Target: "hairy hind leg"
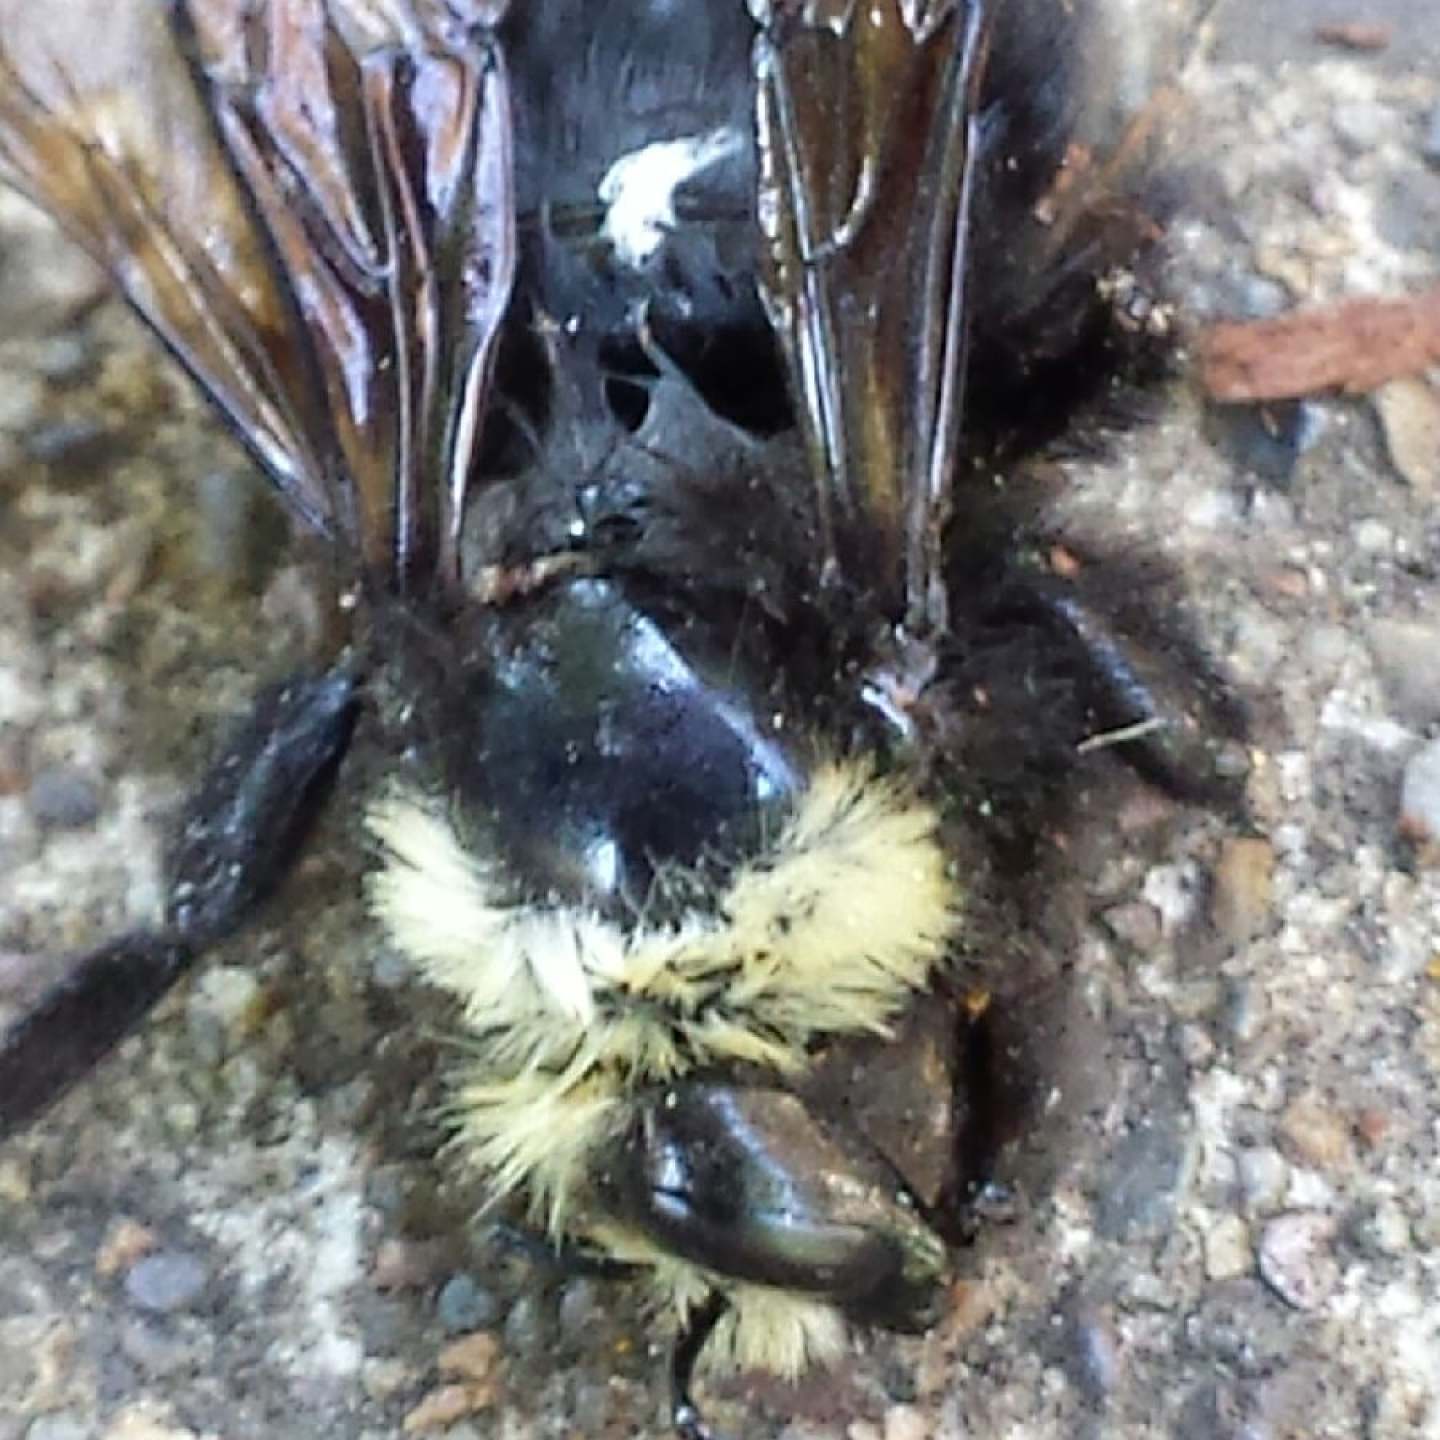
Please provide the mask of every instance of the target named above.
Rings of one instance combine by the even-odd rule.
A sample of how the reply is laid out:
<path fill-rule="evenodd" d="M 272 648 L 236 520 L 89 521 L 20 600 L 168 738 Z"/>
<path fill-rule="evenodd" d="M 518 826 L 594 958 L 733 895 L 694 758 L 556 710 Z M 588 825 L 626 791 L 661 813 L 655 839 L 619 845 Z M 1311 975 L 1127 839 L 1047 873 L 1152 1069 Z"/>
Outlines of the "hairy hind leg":
<path fill-rule="evenodd" d="M 357 678 L 347 664 L 315 677 L 299 677 L 260 694 L 250 715 L 226 741 L 190 801 L 168 858 L 168 892 L 162 925 L 116 938 L 87 953 L 0 1039 L 0 1140 L 19 1131 L 93 1068 L 153 1008 L 205 948 L 237 929 L 293 865 L 307 837 L 352 733 L 357 707 Z"/>

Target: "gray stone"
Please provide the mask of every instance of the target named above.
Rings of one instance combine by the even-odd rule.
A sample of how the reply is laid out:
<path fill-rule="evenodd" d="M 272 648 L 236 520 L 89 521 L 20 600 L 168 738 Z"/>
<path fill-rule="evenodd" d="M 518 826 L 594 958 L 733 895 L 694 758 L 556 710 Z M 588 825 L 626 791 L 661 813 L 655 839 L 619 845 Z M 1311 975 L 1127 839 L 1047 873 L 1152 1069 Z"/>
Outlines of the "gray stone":
<path fill-rule="evenodd" d="M 1289 1166 L 1277 1149 L 1269 1146 L 1259 1146 L 1242 1150 L 1239 1157 L 1238 1170 L 1245 1211 L 1252 1216 L 1272 1212 L 1282 1203 L 1290 1178 Z"/>
<path fill-rule="evenodd" d="M 25 1431 L 25 1440 L 92 1440 L 96 1432 L 82 1420 L 66 1412 L 57 1412 L 36 1418 Z"/>
<path fill-rule="evenodd" d="M 498 1322 L 502 1312 L 502 1304 L 493 1292 L 481 1285 L 469 1274 L 460 1272 L 451 1276 L 442 1287 L 437 1298 L 437 1315 L 447 1334 L 458 1335 L 489 1327 Z"/>
<path fill-rule="evenodd" d="M 1386 695 L 1398 718 L 1408 726 L 1421 730 L 1440 717 L 1440 625 L 1384 617 L 1370 627 L 1370 645 Z"/>
<path fill-rule="evenodd" d="M 1405 768 L 1401 789 L 1401 830 L 1404 837 L 1427 851 L 1440 844 L 1440 740 L 1433 740 L 1419 749 L 1410 759 Z"/>
<path fill-rule="evenodd" d="M 101 805 L 99 789 L 91 777 L 76 769 L 66 766 L 49 766 L 38 770 L 31 781 L 29 795 L 32 812 L 39 823 L 61 829 L 82 829 L 92 824 L 99 815 Z"/>
<path fill-rule="evenodd" d="M 94 465 L 114 448 L 114 439 L 108 428 L 97 419 L 87 417 L 75 418 L 68 417 L 34 426 L 23 437 L 22 448 L 27 457 L 39 463 L 61 467 L 67 471 Z"/>
<path fill-rule="evenodd" d="M 190 1307 L 199 1299 L 209 1280 L 208 1268 L 196 1257 L 181 1251 L 161 1251 L 141 1259 L 127 1273 L 124 1284 L 127 1296 L 139 1307 L 158 1313 L 166 1313 Z"/>
<path fill-rule="evenodd" d="M 1265 1226 L 1259 1243 L 1258 1256 L 1260 1274 L 1274 1292 L 1295 1309 L 1311 1312 L 1321 1306 L 1334 1290 L 1339 1278 L 1338 1265 L 1331 1250 L 1337 1226 L 1334 1217 L 1317 1211 L 1296 1211 L 1278 1217 Z"/>
<path fill-rule="evenodd" d="M 203 1348 L 193 1336 L 175 1334 L 169 1325 L 153 1323 L 144 1317 L 129 1317 L 117 1332 L 120 1349 L 137 1367 L 148 1375 L 157 1378 L 182 1374 L 195 1369 L 204 1362 Z"/>
<path fill-rule="evenodd" d="M 1364 101 L 1355 101 L 1336 106 L 1332 116 L 1332 123 L 1343 145 L 1354 153 L 1373 149 L 1394 127 L 1393 117 L 1386 109 Z"/>
<path fill-rule="evenodd" d="M 1433 167 L 1440 168 L 1440 103 L 1437 103 L 1430 111 L 1425 121 L 1421 145 L 1421 154 L 1425 161 Z"/>
<path fill-rule="evenodd" d="M 534 1356 L 544 1347 L 553 1342 L 553 1326 L 550 1308 L 536 1291 L 529 1291 L 519 1296 L 511 1308 L 503 1328 L 503 1335 L 507 1351 L 524 1356 Z"/>

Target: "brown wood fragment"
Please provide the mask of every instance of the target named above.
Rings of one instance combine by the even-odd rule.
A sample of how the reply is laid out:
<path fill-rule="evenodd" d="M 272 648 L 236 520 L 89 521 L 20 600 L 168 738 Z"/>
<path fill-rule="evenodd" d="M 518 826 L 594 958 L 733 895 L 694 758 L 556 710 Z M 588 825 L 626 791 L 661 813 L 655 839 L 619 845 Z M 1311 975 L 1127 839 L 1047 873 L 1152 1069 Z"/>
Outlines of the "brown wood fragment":
<path fill-rule="evenodd" d="M 1202 387 L 1212 399 L 1229 404 L 1295 398 L 1331 390 L 1354 394 L 1368 392 L 1391 380 L 1416 374 L 1440 362 L 1440 290 L 1440 286 L 1406 298 L 1356 298 L 1258 321 L 1217 323 L 1201 335 L 1198 348 Z"/>
<path fill-rule="evenodd" d="M 1319 42 L 1358 52 L 1377 52 L 1387 49 L 1391 40 L 1391 28 L 1385 24 L 1359 21 L 1320 24 L 1315 27 L 1314 36 Z"/>

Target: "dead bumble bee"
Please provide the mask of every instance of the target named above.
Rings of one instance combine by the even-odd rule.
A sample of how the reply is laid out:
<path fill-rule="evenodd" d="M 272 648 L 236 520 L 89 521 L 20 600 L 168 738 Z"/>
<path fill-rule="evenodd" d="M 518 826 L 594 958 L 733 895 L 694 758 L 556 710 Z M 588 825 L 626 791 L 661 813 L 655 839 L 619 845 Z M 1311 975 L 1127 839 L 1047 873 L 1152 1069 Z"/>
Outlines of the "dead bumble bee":
<path fill-rule="evenodd" d="M 1159 68 L 1160 36 L 1132 34 L 1119 4 L 1008 0 L 657 3 L 561 0 L 188 0 L 88 16 L 122 39 L 57 65 L 41 19 L 6 19 L 0 152 L 8 173 L 92 254 L 233 427 L 301 524 L 331 540 L 357 602 L 350 636 L 329 669 L 267 690 L 204 778 L 177 831 L 163 923 L 88 953 L 0 1042 L 0 1138 L 25 1126 L 127 1033 L 210 944 L 234 930 L 293 863 L 362 711 L 396 765 L 366 814 L 380 857 L 368 890 L 375 920 L 426 979 L 454 996 L 465 1038 L 452 1106 L 459 1153 L 551 1243 L 638 1271 L 677 1317 L 673 1419 L 684 1435 L 707 1433 L 689 1395 L 696 1361 L 794 1375 L 842 1355 L 849 1322 L 919 1330 L 939 1313 L 966 1196 L 984 1165 L 967 1147 L 967 919 L 1025 847 L 1028 784 L 1050 793 L 1086 735 L 1115 734 L 1133 767 L 1179 793 L 1210 794 L 1225 705 L 1176 683 L 1087 583 L 1043 564 L 1043 528 L 988 482 L 999 458 L 1048 438 L 1078 394 L 1103 382 L 1127 324 L 1105 289 L 1156 229 L 1137 200 L 1147 107 L 1122 92 Z M 919 1017 L 935 1027 L 949 1126 L 923 1184 L 865 1118 L 849 1055 Z"/>

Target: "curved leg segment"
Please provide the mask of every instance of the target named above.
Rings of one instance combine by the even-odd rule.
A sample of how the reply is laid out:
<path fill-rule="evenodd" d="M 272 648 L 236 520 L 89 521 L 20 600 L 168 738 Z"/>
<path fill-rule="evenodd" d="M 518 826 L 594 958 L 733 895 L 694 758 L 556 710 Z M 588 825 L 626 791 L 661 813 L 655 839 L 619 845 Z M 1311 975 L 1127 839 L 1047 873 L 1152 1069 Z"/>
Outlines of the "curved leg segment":
<path fill-rule="evenodd" d="M 672 1425 L 680 1440 L 721 1440 L 705 1421 L 691 1394 L 691 1385 L 696 1365 L 706 1343 L 727 1309 L 729 1303 L 719 1291 L 713 1291 L 703 1304 L 691 1313 L 675 1345 L 671 1358 Z"/>
<path fill-rule="evenodd" d="M 20 1130 L 90 1070 L 137 1025 L 208 945 L 237 929 L 291 867 L 301 849 L 352 734 L 357 707 L 357 676 L 344 664 L 319 677 L 295 679 L 260 695 L 250 716 L 226 742 L 191 800 L 169 858 L 169 889 L 163 927 L 122 936 L 84 955 L 0 1040 L 0 1140 Z"/>

